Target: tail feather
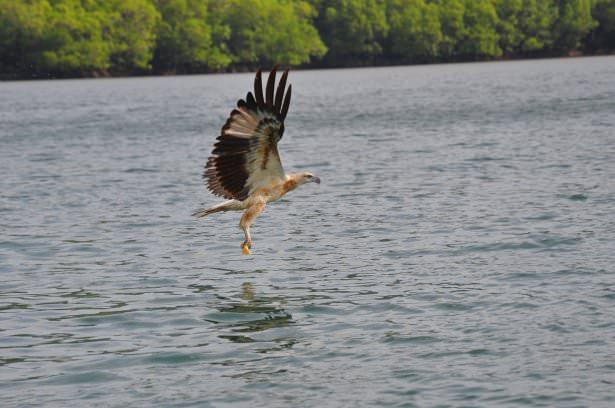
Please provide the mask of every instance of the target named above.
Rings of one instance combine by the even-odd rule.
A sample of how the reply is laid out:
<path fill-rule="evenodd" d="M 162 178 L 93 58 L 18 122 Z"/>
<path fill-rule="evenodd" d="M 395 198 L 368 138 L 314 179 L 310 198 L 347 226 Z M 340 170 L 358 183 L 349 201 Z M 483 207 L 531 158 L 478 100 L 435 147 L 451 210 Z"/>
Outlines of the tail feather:
<path fill-rule="evenodd" d="M 203 208 L 199 209 L 193 213 L 192 212 L 192 216 L 194 216 L 198 218 L 201 218 L 214 213 L 221 211 L 221 209 L 211 208 Z"/>
<path fill-rule="evenodd" d="M 224 202 L 213 207 L 207 208 L 202 208 L 195 211 L 192 215 L 193 216 L 200 218 L 207 216 L 211 214 L 223 211 L 239 210 L 243 209 L 240 201 L 234 200 L 229 200 Z"/>

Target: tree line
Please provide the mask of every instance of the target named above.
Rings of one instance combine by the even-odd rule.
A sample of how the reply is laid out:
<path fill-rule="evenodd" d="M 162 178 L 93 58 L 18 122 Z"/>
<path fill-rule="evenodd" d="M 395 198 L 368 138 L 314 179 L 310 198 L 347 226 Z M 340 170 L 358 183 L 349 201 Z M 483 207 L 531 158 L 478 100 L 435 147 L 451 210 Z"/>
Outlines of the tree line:
<path fill-rule="evenodd" d="M 591 53 L 615 51 L 615 0 L 0 0 L 0 75 L 5 78 L 96 76 L 159 73 L 191 73 L 242 70 L 279 63 L 286 65 L 322 67 L 480 60 L 503 58 L 562 55 L 577 51 Z"/>

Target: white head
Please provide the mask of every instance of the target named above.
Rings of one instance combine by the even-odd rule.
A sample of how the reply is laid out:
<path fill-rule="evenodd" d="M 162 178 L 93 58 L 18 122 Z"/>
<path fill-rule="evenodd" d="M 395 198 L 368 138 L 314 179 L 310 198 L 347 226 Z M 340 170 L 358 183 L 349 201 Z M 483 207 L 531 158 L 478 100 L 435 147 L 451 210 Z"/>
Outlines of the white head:
<path fill-rule="evenodd" d="M 298 185 L 300 185 L 312 182 L 319 184 L 320 184 L 320 178 L 313 175 L 312 173 L 308 172 L 297 173 L 297 181 Z"/>

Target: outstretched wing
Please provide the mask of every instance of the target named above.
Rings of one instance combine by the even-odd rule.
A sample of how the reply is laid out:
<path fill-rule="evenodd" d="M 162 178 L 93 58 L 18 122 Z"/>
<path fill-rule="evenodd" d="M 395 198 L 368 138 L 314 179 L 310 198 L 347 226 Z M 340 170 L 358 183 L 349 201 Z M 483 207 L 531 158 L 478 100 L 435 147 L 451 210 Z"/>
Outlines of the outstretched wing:
<path fill-rule="evenodd" d="M 207 183 L 208 189 L 217 195 L 228 199 L 245 200 L 255 189 L 285 180 L 285 176 L 276 145 L 284 133 L 284 120 L 288 111 L 291 95 L 291 84 L 285 93 L 288 69 L 285 70 L 274 93 L 277 65 L 269 73 L 265 98 L 263 95 L 261 69 L 257 72 L 254 84 L 254 94 L 249 92 L 245 100 L 240 100 L 223 127 L 221 133 L 207 162 L 203 176 Z"/>

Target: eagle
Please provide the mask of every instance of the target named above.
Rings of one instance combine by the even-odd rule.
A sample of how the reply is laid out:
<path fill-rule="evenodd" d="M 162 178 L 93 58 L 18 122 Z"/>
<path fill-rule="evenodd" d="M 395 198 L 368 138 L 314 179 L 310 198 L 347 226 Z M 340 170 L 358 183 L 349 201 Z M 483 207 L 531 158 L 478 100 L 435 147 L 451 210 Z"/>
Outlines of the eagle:
<path fill-rule="evenodd" d="M 239 100 L 221 130 L 211 154 L 206 163 L 203 175 L 207 188 L 214 194 L 228 200 L 209 208 L 203 208 L 194 212 L 193 216 L 204 217 L 217 212 L 236 211 L 244 211 L 239 224 L 245 235 L 245 239 L 241 246 L 243 254 L 250 254 L 253 243 L 249 229 L 255 220 L 264 210 L 267 203 L 275 201 L 304 184 L 309 183 L 320 183 L 320 179 L 309 172 L 285 174 L 278 150 L 278 144 L 284 133 L 284 121 L 289 110 L 292 86 L 286 87 L 289 69 L 284 71 L 276 87 L 276 74 L 279 66 L 275 65 L 269 74 L 264 95 L 263 91 L 261 68 L 257 71 L 254 82 L 254 92 L 248 92 L 246 98 Z"/>

